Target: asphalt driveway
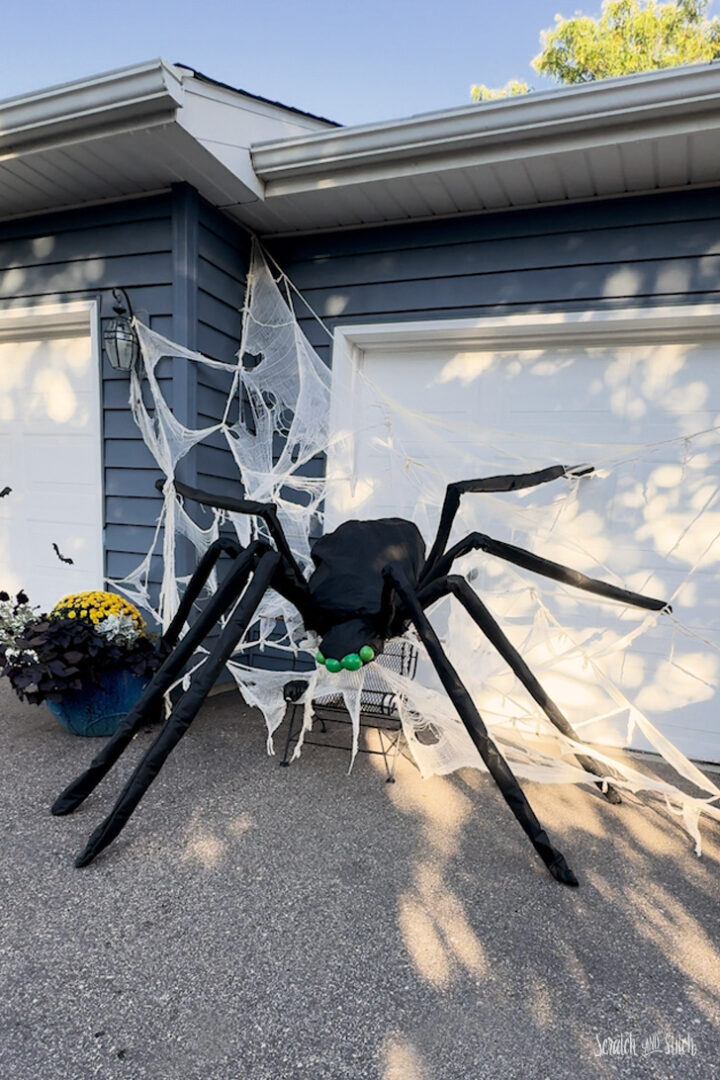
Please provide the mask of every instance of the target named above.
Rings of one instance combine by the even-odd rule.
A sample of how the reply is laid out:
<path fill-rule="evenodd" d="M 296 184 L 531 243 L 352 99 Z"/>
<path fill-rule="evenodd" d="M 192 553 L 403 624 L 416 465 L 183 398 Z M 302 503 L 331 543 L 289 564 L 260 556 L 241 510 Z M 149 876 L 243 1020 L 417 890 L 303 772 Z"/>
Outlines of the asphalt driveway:
<path fill-rule="evenodd" d="M 131 764 L 152 736 L 143 732 L 105 782 L 75 815 L 55 820 L 47 806 L 94 754 L 97 743 L 67 735 L 45 709 L 21 706 L 4 683 L 0 686 L 0 992 L 0 1076 L 5 1080 L 84 1080 L 91 1077 L 136 1080 L 525 1080 L 609 1077 L 711 1078 L 720 1075 L 720 828 L 705 826 L 703 859 L 696 858 L 686 835 L 663 806 L 631 800 L 616 809 L 591 790 L 526 786 L 533 805 L 582 882 L 578 891 L 561 887 L 548 876 L 488 778 L 471 771 L 423 782 L 409 761 L 401 760 L 395 786 L 383 783 L 382 760 L 361 755 L 350 778 L 343 753 L 311 747 L 287 770 L 266 755 L 262 720 L 233 694 L 212 699 L 170 760 L 123 834 L 90 868 L 75 871 L 72 859 L 107 810 Z"/>

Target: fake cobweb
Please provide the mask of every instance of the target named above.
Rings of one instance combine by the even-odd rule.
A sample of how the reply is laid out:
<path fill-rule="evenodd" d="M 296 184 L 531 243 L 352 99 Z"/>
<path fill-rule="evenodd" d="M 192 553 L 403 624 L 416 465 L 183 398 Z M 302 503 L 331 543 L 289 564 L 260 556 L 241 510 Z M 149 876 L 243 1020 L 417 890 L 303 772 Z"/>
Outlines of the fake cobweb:
<path fill-rule="evenodd" d="M 618 789 L 656 794 L 679 817 L 700 850 L 699 817 L 704 813 L 720 821 L 720 789 L 673 744 L 684 729 L 711 730 L 720 646 L 711 580 L 720 554 L 720 427 L 699 408 L 674 411 L 683 421 L 634 425 L 638 407 L 672 410 L 672 394 L 698 391 L 673 384 L 679 365 L 666 353 L 651 352 L 631 369 L 643 373 L 637 397 L 617 407 L 616 395 L 632 395 L 629 360 L 620 347 L 596 350 L 614 411 L 622 416 L 603 443 L 578 402 L 582 426 L 565 411 L 559 438 L 533 433 L 533 415 L 515 413 L 517 431 L 496 425 L 496 415 L 514 415 L 495 407 L 513 374 L 526 379 L 572 371 L 572 352 L 504 355 L 497 401 L 479 395 L 494 359 L 458 351 L 424 391 L 421 366 L 433 357 L 419 354 L 401 399 L 383 379 L 391 364 L 354 364 L 337 338 L 332 375 L 302 332 L 298 316 L 308 317 L 309 306 L 254 241 L 243 312 L 242 339 L 236 363 L 226 364 L 186 349 L 136 322 L 144 362 L 131 373 L 130 409 L 165 480 L 163 506 L 149 553 L 132 574 L 112 584 L 167 627 L 187 579 L 176 575 L 177 551 L 189 543 L 199 559 L 222 529 L 233 528 L 242 544 L 266 533 L 260 519 L 206 509 L 200 524 L 191 518 L 173 486 L 179 464 L 202 445 L 212 445 L 237 483 L 236 495 L 274 503 L 297 562 L 310 575 L 312 538 L 351 517 L 405 516 L 415 521 L 430 548 L 446 485 L 455 480 L 591 461 L 595 474 L 517 493 L 463 496 L 450 543 L 477 529 L 608 581 L 672 602 L 676 615 L 649 613 L 583 594 L 478 552 L 456 563 L 578 732 L 578 743 L 556 731 L 460 606 L 445 598 L 429 611 L 431 620 L 502 753 L 518 777 L 544 783 L 593 783 L 574 757 L 579 751 L 599 763 Z M 392 670 L 380 660 L 356 672 L 330 673 L 313 662 L 316 647 L 293 607 L 271 591 L 227 666 L 246 702 L 263 712 L 269 748 L 287 709 L 283 689 L 290 679 L 306 678 L 303 728 L 295 757 L 313 721 L 313 704 L 341 696 L 352 721 L 355 758 L 364 688 L 393 695 L 409 750 L 423 776 L 484 766 L 412 630 L 408 634 L 419 657 L 415 677 Z M 223 391 L 224 409 L 212 426 L 191 429 L 177 421 L 163 394 L 161 372 L 166 365 L 190 364 Z M 632 743 L 657 753 L 680 775 L 683 788 L 648 775 L 607 749 Z M 466 386 L 472 416 L 442 409 L 444 384 L 456 377 Z M 654 441 L 623 441 L 627 427 L 657 436 Z M 162 586 L 151 586 L 153 558 L 162 555 Z"/>

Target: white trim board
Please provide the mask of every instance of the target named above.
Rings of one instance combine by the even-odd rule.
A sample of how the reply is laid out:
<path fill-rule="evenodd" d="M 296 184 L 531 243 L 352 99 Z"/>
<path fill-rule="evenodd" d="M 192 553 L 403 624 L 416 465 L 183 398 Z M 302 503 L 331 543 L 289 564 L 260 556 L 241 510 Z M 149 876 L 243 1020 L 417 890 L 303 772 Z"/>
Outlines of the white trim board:
<path fill-rule="evenodd" d="M 353 347 L 363 352 L 373 349 L 404 350 L 410 345 L 421 347 L 455 346 L 528 348 L 579 340 L 585 343 L 698 340 L 715 336 L 720 330 L 720 302 L 616 309 L 593 309 L 493 316 L 474 319 L 420 320 L 343 326 L 336 328 L 333 338 L 333 371 L 337 362 L 352 353 Z"/>
<path fill-rule="evenodd" d="M 88 330 L 92 338 L 97 337 L 99 314 L 97 299 L 80 301 L 46 303 L 33 306 L 0 308 L 0 340 L 13 340 L 19 337 L 35 336 L 40 333 L 53 335 L 75 333 Z M 98 370 L 100 361 L 95 341 L 94 352 L 98 361 Z"/>

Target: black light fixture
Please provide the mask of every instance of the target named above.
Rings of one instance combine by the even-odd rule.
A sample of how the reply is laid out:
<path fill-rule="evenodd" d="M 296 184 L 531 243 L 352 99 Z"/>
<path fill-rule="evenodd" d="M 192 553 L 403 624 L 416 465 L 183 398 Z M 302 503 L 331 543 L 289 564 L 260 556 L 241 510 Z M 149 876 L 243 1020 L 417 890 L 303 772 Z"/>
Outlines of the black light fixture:
<path fill-rule="evenodd" d="M 116 317 L 109 319 L 103 334 L 103 345 L 110 364 L 115 370 L 130 371 L 137 361 L 140 353 L 139 341 L 132 323 L 132 308 L 125 289 L 113 288 L 113 295 L 115 302 L 112 306 Z"/>

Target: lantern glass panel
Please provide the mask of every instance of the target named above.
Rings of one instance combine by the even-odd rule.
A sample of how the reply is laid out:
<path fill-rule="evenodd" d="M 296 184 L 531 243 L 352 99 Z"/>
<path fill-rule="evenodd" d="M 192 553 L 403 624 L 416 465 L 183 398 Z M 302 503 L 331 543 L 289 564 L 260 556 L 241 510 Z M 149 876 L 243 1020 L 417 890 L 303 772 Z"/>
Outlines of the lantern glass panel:
<path fill-rule="evenodd" d="M 103 341 L 108 360 L 114 369 L 128 371 L 132 369 L 139 356 L 139 343 L 130 319 L 122 317 L 109 320 L 103 336 Z"/>

